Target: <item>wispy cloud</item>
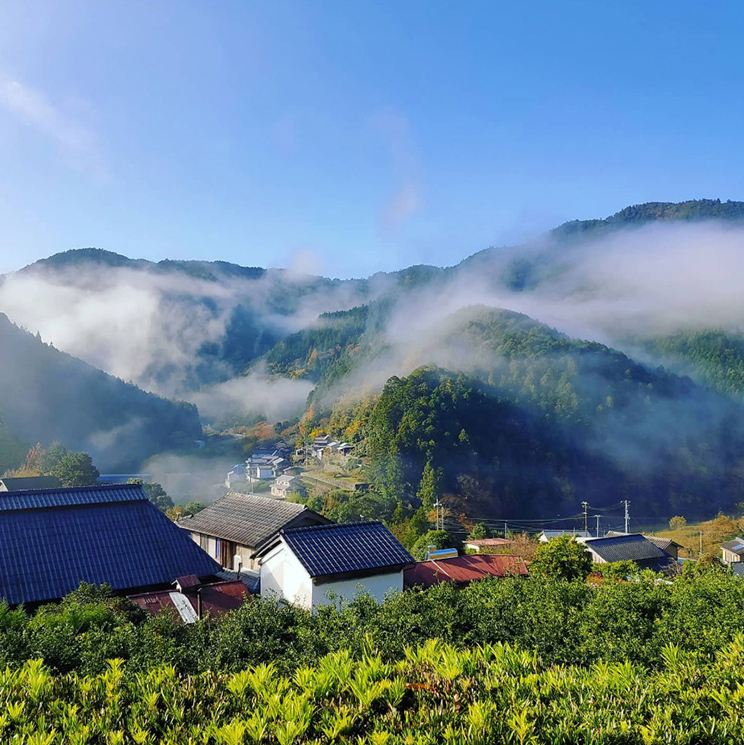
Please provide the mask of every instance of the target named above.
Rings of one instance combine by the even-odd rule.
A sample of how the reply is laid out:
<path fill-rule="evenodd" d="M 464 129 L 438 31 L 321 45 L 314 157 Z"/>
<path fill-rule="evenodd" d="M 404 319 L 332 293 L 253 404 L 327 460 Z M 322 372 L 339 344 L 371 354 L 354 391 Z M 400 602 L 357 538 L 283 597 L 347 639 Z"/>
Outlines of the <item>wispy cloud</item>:
<path fill-rule="evenodd" d="M 397 187 L 393 195 L 383 206 L 379 213 L 378 220 L 380 230 L 383 235 L 394 234 L 409 219 L 423 207 L 423 200 L 414 148 L 411 133 L 411 128 L 408 118 L 400 112 L 390 110 L 378 113 L 372 117 L 372 126 L 384 136 L 390 155 L 397 182 Z"/>
<path fill-rule="evenodd" d="M 60 156 L 69 166 L 86 173 L 100 181 L 108 181 L 111 177 L 110 170 L 102 154 L 95 129 L 88 124 L 66 113 L 61 106 L 54 104 L 45 93 L 0 74 L 0 106 L 19 121 L 51 139 L 56 145 Z"/>

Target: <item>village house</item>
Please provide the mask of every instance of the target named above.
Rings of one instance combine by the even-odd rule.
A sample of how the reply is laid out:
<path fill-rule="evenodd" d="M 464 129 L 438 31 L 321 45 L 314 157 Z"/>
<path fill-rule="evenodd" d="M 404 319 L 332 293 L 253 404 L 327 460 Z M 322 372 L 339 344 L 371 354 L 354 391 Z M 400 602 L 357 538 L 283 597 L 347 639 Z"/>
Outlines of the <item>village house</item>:
<path fill-rule="evenodd" d="M 280 499 L 286 499 L 290 491 L 296 491 L 299 485 L 299 481 L 298 477 L 287 475 L 286 474 L 279 477 L 271 486 L 271 495 Z"/>
<path fill-rule="evenodd" d="M 266 544 L 257 554 L 260 565 L 261 597 L 275 597 L 308 609 L 345 599 L 350 600 L 363 591 L 380 603 L 390 591 L 403 591 L 403 569 L 414 560 L 405 549 L 379 521 L 282 529 L 272 542 Z"/>
<path fill-rule="evenodd" d="M 527 576 L 528 570 L 521 557 L 510 555 L 466 555 L 453 558 L 418 562 L 404 569 L 404 586 L 408 589 L 416 587 L 426 588 L 444 582 L 448 582 L 462 587 L 472 582 L 490 577 Z"/>
<path fill-rule="evenodd" d="M 282 528 L 328 524 L 330 520 L 300 504 L 279 501 L 273 498 L 229 492 L 225 496 L 193 516 L 183 518 L 178 522 L 179 526 L 190 533 L 194 542 L 198 544 L 226 570 L 258 572 L 259 564 L 252 556 L 277 534 Z"/>
<path fill-rule="evenodd" d="M 221 567 L 159 510 L 149 500 L 140 485 L 108 485 L 102 486 L 9 492 L 0 496 L 0 597 L 13 605 L 22 603 L 30 605 L 57 600 L 74 590 L 83 582 L 98 585 L 107 582 L 118 594 L 128 594 L 170 587 L 176 578 L 191 574 L 203 580 L 212 580 Z"/>
<path fill-rule="evenodd" d="M 582 538 L 578 539 L 590 553 L 594 563 L 607 563 L 630 560 L 634 562 L 641 568 L 647 568 L 657 571 L 669 565 L 672 557 L 641 534 L 623 534 L 596 538 Z"/>
<path fill-rule="evenodd" d="M 728 566 L 732 566 L 740 564 L 744 555 L 744 538 L 738 537 L 723 543 L 720 546 L 722 553 L 722 562 Z"/>
<path fill-rule="evenodd" d="M 677 562 L 679 558 L 679 550 L 684 547 L 672 539 L 645 534 L 643 534 L 645 538 L 651 542 L 667 554 L 673 561 Z M 606 532 L 606 537 L 611 537 L 627 535 L 629 534 L 623 532 L 610 530 Z"/>
<path fill-rule="evenodd" d="M 667 538 L 648 535 L 643 536 L 663 551 L 675 562 L 677 562 L 679 558 L 679 550 L 683 547 L 674 540 Z"/>
<path fill-rule="evenodd" d="M 235 484 L 248 481 L 248 471 L 246 465 L 242 464 L 235 464 L 227 474 L 224 484 L 226 488 L 231 489 Z"/>

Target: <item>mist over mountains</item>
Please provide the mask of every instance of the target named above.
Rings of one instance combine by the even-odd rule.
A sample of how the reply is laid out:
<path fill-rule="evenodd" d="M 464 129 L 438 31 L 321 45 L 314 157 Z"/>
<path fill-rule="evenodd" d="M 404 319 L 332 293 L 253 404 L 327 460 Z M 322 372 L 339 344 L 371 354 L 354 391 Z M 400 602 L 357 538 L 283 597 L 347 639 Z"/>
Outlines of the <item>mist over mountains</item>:
<path fill-rule="evenodd" d="M 149 392 L 195 402 L 203 419 L 214 421 L 259 415 L 277 421 L 303 416 L 309 425 L 332 426 L 371 451 L 366 420 L 391 378 L 403 380 L 420 368 L 442 371 L 425 376 L 426 399 L 451 375 L 464 387 L 519 412 L 509 420 L 533 431 L 537 455 L 529 462 L 481 445 L 479 463 L 467 465 L 460 451 L 435 455 L 411 440 L 392 455 L 377 449 L 378 464 L 394 456 L 404 464 L 397 487 L 414 494 L 424 465 L 433 458 L 445 472 L 449 493 L 494 514 L 530 490 L 532 514 L 579 501 L 592 489 L 608 499 L 641 497 L 650 514 L 725 506 L 741 499 L 742 394 L 744 390 L 744 203 L 699 200 L 677 204 L 655 203 L 628 208 L 607 219 L 569 222 L 528 245 L 486 249 L 448 268 L 420 266 L 364 279 L 341 280 L 219 262 L 143 261 L 92 248 L 61 253 L 6 276 L 0 281 L 0 309 L 10 320 L 87 363 Z M 540 461 L 540 477 L 534 482 L 524 475 Z M 522 470 L 520 485 L 503 474 Z M 445 434 L 435 428 L 427 435 L 432 441 Z M 401 434 L 388 422 L 390 439 Z M 485 441 L 473 430 L 471 439 Z"/>

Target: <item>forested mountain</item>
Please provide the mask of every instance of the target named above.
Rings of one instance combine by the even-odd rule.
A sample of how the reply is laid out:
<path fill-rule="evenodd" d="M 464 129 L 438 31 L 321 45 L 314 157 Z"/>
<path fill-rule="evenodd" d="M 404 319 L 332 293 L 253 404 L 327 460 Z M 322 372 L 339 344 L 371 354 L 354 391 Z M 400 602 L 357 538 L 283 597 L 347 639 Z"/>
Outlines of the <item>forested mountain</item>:
<path fill-rule="evenodd" d="M 720 392 L 740 399 L 744 394 L 744 335 L 736 332 L 728 332 L 722 329 L 712 329 L 701 331 L 680 331 L 664 336 L 635 340 L 645 352 L 652 355 L 673 370 L 688 375 L 700 383 Z"/>
<path fill-rule="evenodd" d="M 210 400 L 225 395 L 231 421 L 253 421 L 283 397 L 305 433 L 330 429 L 370 457 L 374 489 L 388 500 L 395 491 L 414 506 L 420 498 L 422 480 L 441 477 L 442 488 L 466 510 L 475 503 L 489 515 L 517 509 L 526 514 L 554 514 L 589 497 L 593 504 L 632 498 L 650 515 L 728 507 L 744 498 L 740 478 L 744 354 L 737 270 L 725 276 L 710 270 L 744 258 L 744 202 L 698 201 L 633 205 L 603 220 L 571 221 L 521 246 L 485 249 L 447 268 L 418 266 L 361 279 L 341 280 L 215 261 L 143 261 L 96 249 L 68 250 L 0 279 L 0 307 L 11 319 L 98 368 L 155 393 L 191 397 L 207 412 Z M 124 441 L 167 447 L 176 431 L 197 432 L 196 413 L 145 393 L 118 380 L 102 385 L 95 418 L 88 410 L 55 420 L 71 448 L 101 450 L 102 432 L 128 433 L 102 398 L 132 397 L 129 421 L 158 420 L 159 425 Z M 23 418 L 0 394 L 0 412 L 10 433 L 24 441 L 41 439 L 21 426 Z M 28 421 L 41 421 L 43 408 L 53 406 L 43 395 L 27 406 Z M 48 383 L 31 378 L 24 392 Z M 26 342 L 58 354 L 25 334 Z M 724 279 L 728 295 L 718 299 Z"/>
<path fill-rule="evenodd" d="M 54 441 L 61 441 L 66 447 L 89 452 L 101 469 L 134 469 L 148 456 L 170 448 L 187 446 L 202 433 L 196 408 L 189 404 L 171 401 L 145 392 L 49 346 L 36 337 L 12 324 L 5 315 L 0 314 L 0 446 L 6 459 L 14 452 L 26 452 L 18 447 L 18 439 L 32 444 L 38 442 L 47 445 Z"/>
<path fill-rule="evenodd" d="M 372 477 L 381 493 L 405 495 L 413 501 L 420 492 L 426 466 L 441 471 L 443 491 L 453 497 L 464 513 L 492 517 L 509 514 L 545 516 L 575 512 L 584 497 L 599 507 L 630 498 L 639 502 L 646 517 L 671 513 L 704 514 L 714 493 L 717 505 L 729 507 L 742 498 L 744 458 L 744 407 L 663 369 L 650 369 L 599 343 L 575 340 L 517 313 L 475 307 L 459 314 L 443 344 L 451 343 L 449 358 L 469 368 L 467 375 L 424 366 L 404 378 L 392 377 L 380 393 L 359 405 L 354 395 L 343 394 L 330 407 L 330 427 L 338 437 L 354 441 L 372 459 Z M 316 400 L 311 415 L 321 425 L 329 410 Z M 375 362 L 368 355 L 361 367 Z"/>

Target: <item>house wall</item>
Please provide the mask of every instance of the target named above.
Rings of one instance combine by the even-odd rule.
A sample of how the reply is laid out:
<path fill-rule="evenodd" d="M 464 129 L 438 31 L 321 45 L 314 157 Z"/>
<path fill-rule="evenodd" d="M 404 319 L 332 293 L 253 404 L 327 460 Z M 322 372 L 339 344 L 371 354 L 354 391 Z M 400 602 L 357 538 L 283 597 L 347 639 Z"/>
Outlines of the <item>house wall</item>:
<path fill-rule="evenodd" d="M 243 569 L 249 571 L 258 572 L 259 568 L 259 564 L 255 559 L 251 559 L 254 548 L 238 544 L 235 544 L 235 551 L 232 565 L 225 568 L 231 571 L 237 571 L 237 566 L 236 557 L 240 557 Z M 218 541 L 215 537 L 205 535 L 195 532 L 190 533 L 193 541 L 202 546 L 209 555 L 217 561 L 221 563 L 221 559 Z M 202 545 L 202 537 L 205 538 L 204 545 Z"/>
<path fill-rule="evenodd" d="M 260 565 L 261 597 L 275 597 L 307 609 L 312 609 L 313 587 L 310 576 L 296 557 L 282 543 L 270 553 L 263 557 Z"/>
<path fill-rule="evenodd" d="M 601 564 L 603 563 L 607 563 L 606 561 L 595 552 L 590 549 L 592 548 L 587 548 L 587 549 L 591 555 L 593 563 L 597 563 Z"/>
<path fill-rule="evenodd" d="M 737 554 L 733 552 L 726 549 L 722 549 L 723 557 L 723 562 L 727 564 L 737 563 L 741 561 L 741 557 Z"/>
<path fill-rule="evenodd" d="M 219 558 L 217 548 L 217 542 L 215 538 L 210 536 L 202 536 L 204 535 L 193 531 L 191 534 L 192 540 L 198 544 L 208 553 L 210 557 L 214 558 L 219 561 Z M 205 538 L 204 542 L 202 542 L 202 538 Z"/>
<path fill-rule="evenodd" d="M 341 598 L 352 601 L 356 595 L 367 593 L 379 603 L 383 601 L 386 594 L 394 590 L 403 592 L 403 570 L 396 572 L 351 579 L 314 585 L 312 589 L 312 601 L 313 607 L 331 604 Z M 329 590 L 336 597 L 332 600 L 329 596 Z"/>

